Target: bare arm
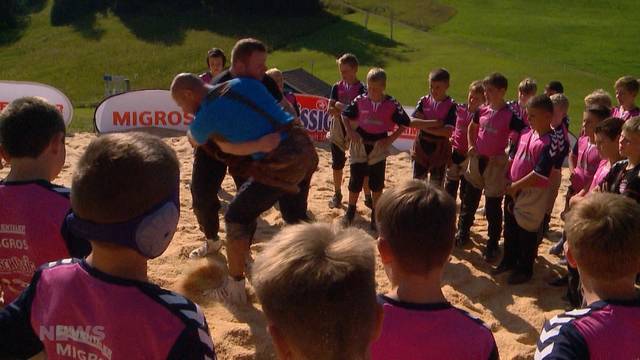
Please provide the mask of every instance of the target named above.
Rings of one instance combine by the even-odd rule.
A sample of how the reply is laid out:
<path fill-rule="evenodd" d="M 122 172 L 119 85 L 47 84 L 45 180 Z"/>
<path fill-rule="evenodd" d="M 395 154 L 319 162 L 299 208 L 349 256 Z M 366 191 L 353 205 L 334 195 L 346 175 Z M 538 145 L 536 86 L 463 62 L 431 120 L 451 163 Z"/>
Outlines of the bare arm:
<path fill-rule="evenodd" d="M 401 135 L 405 128 L 404 126 L 399 125 L 397 129 L 393 132 L 393 134 L 379 141 L 383 147 L 388 147 L 392 145 Z"/>
<path fill-rule="evenodd" d="M 475 150 L 478 133 L 478 127 L 479 127 L 477 123 L 472 122 L 469 124 L 467 136 L 468 138 L 469 150 L 474 149 Z"/>
<path fill-rule="evenodd" d="M 507 188 L 507 192 L 511 197 L 515 197 L 520 190 L 531 187 L 535 186 L 537 182 L 542 176 L 533 171 L 521 179 L 513 183 Z"/>

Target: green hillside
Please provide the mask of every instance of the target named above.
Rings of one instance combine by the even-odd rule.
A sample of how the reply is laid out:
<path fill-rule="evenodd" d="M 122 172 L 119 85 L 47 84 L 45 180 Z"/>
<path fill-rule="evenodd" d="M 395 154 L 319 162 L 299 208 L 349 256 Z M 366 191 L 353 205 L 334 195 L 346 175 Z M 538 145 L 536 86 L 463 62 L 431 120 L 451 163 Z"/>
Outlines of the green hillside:
<path fill-rule="evenodd" d="M 79 108 L 89 106 L 102 99 L 103 89 L 102 75 L 106 72 L 128 76 L 134 88 L 166 88 L 175 73 L 185 71 L 199 72 L 204 70 L 204 52 L 214 45 L 228 51 L 237 38 L 250 35 L 265 40 L 272 50 L 268 64 L 283 69 L 302 67 L 328 82 L 334 82 L 338 76 L 334 60 L 336 55 L 348 51 L 356 53 L 363 64 L 360 74 L 363 78 L 368 66 L 384 66 L 389 75 L 388 92 L 407 105 L 413 105 L 427 90 L 426 75 L 433 67 L 446 67 L 452 74 L 451 94 L 456 100 L 465 101 L 467 84 L 493 71 L 502 71 L 510 80 L 509 96 L 514 97 L 516 84 L 525 76 L 533 76 L 541 85 L 552 79 L 562 80 L 571 101 L 572 130 L 579 128 L 583 97 L 594 88 L 604 88 L 611 92 L 613 81 L 622 74 L 640 75 L 632 57 L 640 52 L 640 44 L 635 33 L 622 26 L 627 16 L 639 7 L 632 1 L 603 2 L 570 0 L 565 2 L 484 1 L 458 0 L 443 1 L 391 0 L 389 4 L 396 19 L 413 24 L 416 28 L 395 23 L 393 40 L 389 38 L 389 21 L 386 17 L 370 16 L 365 29 L 363 13 L 344 11 L 331 0 L 329 9 L 321 14 L 303 17 L 263 18 L 256 16 L 237 17 L 201 11 L 182 11 L 169 14 L 160 10 L 134 17 L 117 15 L 110 12 L 90 14 L 68 26 L 51 26 L 50 16 L 51 2 L 30 17 L 30 23 L 15 40 L 0 45 L 0 79 L 38 81 L 54 85 L 64 91 Z M 89 121 L 93 109 L 80 109 L 72 126 L 73 131 L 90 129 Z M 375 1 L 353 0 L 352 4 L 389 14 L 388 9 L 375 9 Z"/>

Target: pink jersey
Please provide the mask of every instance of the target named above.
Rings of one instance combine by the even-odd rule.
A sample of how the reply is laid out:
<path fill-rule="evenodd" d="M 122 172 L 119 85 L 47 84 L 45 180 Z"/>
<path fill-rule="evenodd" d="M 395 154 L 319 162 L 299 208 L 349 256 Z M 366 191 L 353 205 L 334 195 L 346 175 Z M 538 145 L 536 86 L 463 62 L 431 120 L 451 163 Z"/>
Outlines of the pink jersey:
<path fill-rule="evenodd" d="M 604 159 L 599 163 L 599 164 L 588 191 L 592 191 L 600 185 L 608 174 L 611 167 L 608 160 Z"/>
<path fill-rule="evenodd" d="M 463 155 L 467 153 L 468 147 L 468 127 L 473 119 L 474 113 L 469 111 L 467 104 L 461 104 L 457 106 L 456 113 L 456 117 L 455 128 L 451 138 L 452 145 L 455 150 L 459 153 Z"/>
<path fill-rule="evenodd" d="M 386 137 L 387 133 L 395 129 L 396 125 L 409 125 L 410 120 L 399 103 L 391 97 L 387 96 L 380 102 L 374 102 L 366 95 L 360 95 L 343 111 L 343 115 L 350 119 L 356 120 L 358 124 L 358 128 L 369 134 L 382 134 Z"/>
<path fill-rule="evenodd" d="M 480 359 L 485 360 L 498 358 L 498 351 L 491 331 L 484 325 L 482 321 L 455 307 L 448 303 L 428 304 L 414 304 L 397 301 L 381 295 L 378 301 L 383 304 L 384 318 L 381 336 L 371 346 L 371 360 L 406 359 L 432 359 L 467 360 Z"/>
<path fill-rule="evenodd" d="M 34 275 L 33 283 L 15 305 L 28 319 L 31 330 L 42 344 L 48 359 L 198 359 L 215 359 L 215 353 L 205 318 L 198 306 L 181 296 L 149 283 L 114 277 L 89 266 L 86 262 L 72 259 L 67 259 L 46 265 Z M 19 323 L 20 316 L 11 320 Z"/>
<path fill-rule="evenodd" d="M 205 84 L 211 84 L 213 78 L 212 74 L 208 71 L 207 72 L 200 74 L 199 77 Z"/>
<path fill-rule="evenodd" d="M 582 189 L 590 187 L 590 185 L 599 166 L 601 159 L 599 152 L 595 144 L 590 143 L 588 136 L 581 136 L 578 140 L 574 149 L 574 155 L 577 159 L 575 166 L 574 172 L 571 177 L 571 186 L 576 193 L 581 191 Z"/>
<path fill-rule="evenodd" d="M 527 107 L 526 106 L 522 106 L 518 101 L 511 101 L 507 103 L 513 113 L 521 119 L 522 119 L 526 126 L 529 126 L 528 115 Z"/>
<path fill-rule="evenodd" d="M 520 137 L 518 147 L 510 169 L 510 178 L 513 183 L 520 180 L 533 171 L 538 175 L 538 180 L 535 185 L 537 187 L 546 187 L 548 184 L 548 178 L 553 167 L 553 162 L 555 155 L 551 145 L 553 136 L 549 133 L 540 136 L 535 130 L 529 129 L 524 131 Z"/>
<path fill-rule="evenodd" d="M 622 106 L 619 106 L 612 109 L 611 116 L 614 117 L 620 118 L 626 121 L 633 117 L 640 116 L 640 109 L 639 107 L 635 107 L 631 110 L 627 111 L 622 108 Z"/>
<path fill-rule="evenodd" d="M 365 93 L 366 89 L 363 83 L 359 81 L 354 84 L 350 84 L 343 80 L 342 80 L 333 85 L 331 92 L 330 99 L 342 103 L 346 105 L 350 104 L 357 96 Z"/>
<path fill-rule="evenodd" d="M 53 185 L 44 180 L 27 182 L 0 182 L 0 291 L 4 292 L 4 299 L 6 303 L 13 301 L 24 289 L 28 284 L 37 268 L 41 265 L 48 262 L 69 257 L 69 252 L 66 244 L 61 234 L 61 227 L 65 217 L 70 208 L 69 189 Z"/>
<path fill-rule="evenodd" d="M 447 96 L 443 101 L 436 101 L 430 94 L 425 96 L 424 96 L 419 100 L 415 110 L 412 116 L 417 117 L 421 114 L 421 119 L 432 120 L 438 120 L 442 121 L 444 127 L 454 128 L 456 119 L 456 104 L 454 100 Z M 421 137 L 432 138 L 438 139 L 443 137 L 434 135 L 421 131 Z"/>
<path fill-rule="evenodd" d="M 476 113 L 473 121 L 479 125 L 476 147 L 477 153 L 482 156 L 491 157 L 505 154 L 506 149 L 511 131 L 521 132 L 526 126 L 523 121 L 512 112 L 509 106 L 505 106 L 498 110 L 495 110 L 488 105 L 482 105 Z"/>

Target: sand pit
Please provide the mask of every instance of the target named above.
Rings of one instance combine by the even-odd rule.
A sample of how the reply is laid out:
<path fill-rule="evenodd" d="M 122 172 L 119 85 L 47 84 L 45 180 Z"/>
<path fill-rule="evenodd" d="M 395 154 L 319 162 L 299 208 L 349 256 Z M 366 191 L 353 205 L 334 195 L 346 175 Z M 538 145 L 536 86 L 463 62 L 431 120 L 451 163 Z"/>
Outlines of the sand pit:
<path fill-rule="evenodd" d="M 483 319 L 494 333 L 502 359 L 532 359 L 538 334 L 543 322 L 563 310 L 569 304 L 561 300 L 563 289 L 549 286 L 547 282 L 564 269 L 558 263 L 558 258 L 546 254 L 551 242 L 546 239 L 541 246 L 533 280 L 526 284 L 514 286 L 506 285 L 506 274 L 493 279 L 489 274 L 490 266 L 482 260 L 481 251 L 487 238 L 486 221 L 478 214 L 473 231 L 473 244 L 467 248 L 454 250 L 451 262 L 445 270 L 444 291 L 450 302 Z M 186 255 L 202 241 L 202 235 L 192 212 L 189 185 L 192 169 L 192 149 L 185 137 L 165 139 L 177 152 L 181 165 L 181 218 L 175 238 L 164 255 L 150 262 L 150 279 L 162 286 L 183 293 L 201 306 L 206 315 L 219 359 L 275 359 L 263 314 L 254 294 L 250 293 L 252 305 L 231 307 L 213 301 L 205 295 L 206 289 L 216 285 L 226 272 L 224 255 L 214 255 L 199 261 L 189 260 Z M 329 209 L 327 204 L 333 193 L 329 146 L 319 145 L 320 169 L 313 178 L 309 199 L 309 209 L 312 217 L 321 222 L 332 222 L 344 213 L 343 209 Z M 73 167 L 95 134 L 80 133 L 67 137 L 67 162 L 56 183 L 70 186 Z M 272 209 L 264 213 L 260 221 L 253 252 L 259 251 L 260 243 L 268 241 L 284 224 L 278 210 Z M 387 164 L 387 188 L 411 177 L 409 154 L 402 153 L 389 158 Z M 559 213 L 563 205 L 561 200 L 556 202 L 551 225 L 553 241 L 559 238 L 561 224 Z M 355 225 L 369 231 L 369 212 L 360 199 Z M 220 196 L 225 207 L 236 191 L 231 178 L 226 177 Z M 386 291 L 389 286 L 382 267 L 378 261 L 377 276 L 379 291 Z M 564 194 L 567 188 L 566 173 L 560 193 Z M 9 172 L 6 168 L 0 171 L 0 179 Z M 225 234 L 222 228 L 220 236 L 224 238 Z"/>

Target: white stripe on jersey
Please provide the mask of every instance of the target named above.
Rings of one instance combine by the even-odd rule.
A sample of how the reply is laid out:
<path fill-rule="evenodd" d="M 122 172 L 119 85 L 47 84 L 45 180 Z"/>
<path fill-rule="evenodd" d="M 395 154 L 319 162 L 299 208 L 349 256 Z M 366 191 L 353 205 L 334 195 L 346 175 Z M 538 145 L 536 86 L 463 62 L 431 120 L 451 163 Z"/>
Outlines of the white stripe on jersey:
<path fill-rule="evenodd" d="M 553 351 L 554 343 L 552 343 L 546 347 L 541 351 L 538 349 L 537 348 L 534 356 L 534 360 L 541 360 L 545 358 L 547 356 Z"/>

